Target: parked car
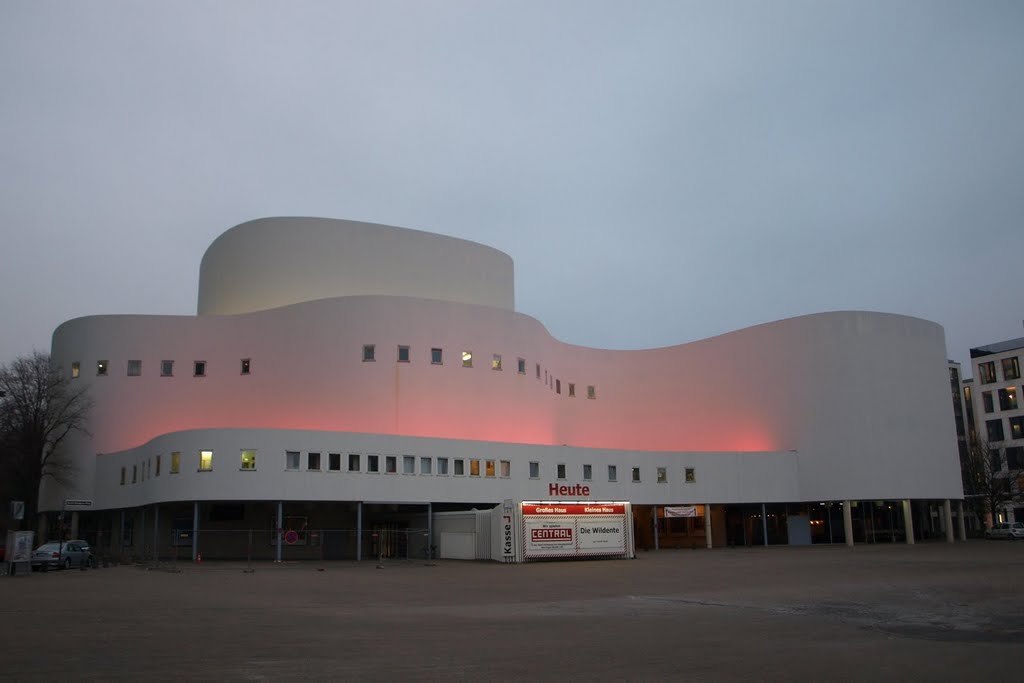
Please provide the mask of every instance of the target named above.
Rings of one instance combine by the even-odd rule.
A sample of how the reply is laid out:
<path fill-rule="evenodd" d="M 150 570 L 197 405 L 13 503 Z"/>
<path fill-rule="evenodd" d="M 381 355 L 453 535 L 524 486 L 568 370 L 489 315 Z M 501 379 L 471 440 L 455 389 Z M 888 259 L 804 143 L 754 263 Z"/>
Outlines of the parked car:
<path fill-rule="evenodd" d="M 78 540 L 69 540 L 62 544 L 55 541 L 46 543 L 40 546 L 31 555 L 31 567 L 34 572 L 41 569 L 62 568 L 68 569 L 72 567 L 93 566 L 93 559 L 90 547 L 86 541 Z"/>
<path fill-rule="evenodd" d="M 986 530 L 985 535 L 986 539 L 1007 539 L 1011 540 L 1024 539 L 1024 524 L 1017 522 L 1012 523 L 1004 523 L 996 524 L 990 529 Z"/>

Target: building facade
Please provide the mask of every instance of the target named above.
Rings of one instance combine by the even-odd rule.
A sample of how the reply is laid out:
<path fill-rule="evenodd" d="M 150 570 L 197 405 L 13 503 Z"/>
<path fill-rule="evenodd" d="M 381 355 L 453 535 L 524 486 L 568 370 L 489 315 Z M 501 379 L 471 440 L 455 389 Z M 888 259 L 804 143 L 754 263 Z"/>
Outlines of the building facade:
<path fill-rule="evenodd" d="M 643 548 L 757 544 L 912 540 L 923 535 L 937 509 L 952 540 L 952 504 L 963 497 L 951 410 L 943 329 L 935 323 L 900 315 L 854 311 L 820 313 L 764 324 L 700 341 L 663 348 L 616 352 L 567 344 L 552 337 L 539 321 L 515 310 L 513 260 L 496 250 L 464 240 L 390 226 L 317 218 L 270 218 L 238 225 L 217 238 L 201 261 L 197 316 L 99 315 L 68 320 L 53 333 L 52 358 L 77 382 L 88 383 L 94 404 L 89 435 L 70 444 L 77 477 L 71 486 L 42 488 L 45 509 L 60 510 L 68 499 L 92 501 L 75 524 L 120 552 L 165 556 L 168 552 L 238 557 L 250 553 L 283 557 L 361 557 L 387 553 L 465 555 L 473 533 L 477 556 L 497 556 L 505 516 L 512 516 L 514 560 L 531 559 L 524 506 L 621 504 L 625 555 Z M 470 517 L 493 510 L 494 523 Z"/>

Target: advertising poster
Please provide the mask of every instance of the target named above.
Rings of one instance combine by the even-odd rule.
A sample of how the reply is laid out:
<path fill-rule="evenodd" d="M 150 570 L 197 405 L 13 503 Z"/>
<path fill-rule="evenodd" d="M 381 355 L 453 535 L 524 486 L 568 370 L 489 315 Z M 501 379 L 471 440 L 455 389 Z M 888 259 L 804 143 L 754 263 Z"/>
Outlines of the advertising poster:
<path fill-rule="evenodd" d="M 572 504 L 522 503 L 524 559 L 565 558 L 591 556 L 623 556 L 627 554 L 626 504 Z"/>

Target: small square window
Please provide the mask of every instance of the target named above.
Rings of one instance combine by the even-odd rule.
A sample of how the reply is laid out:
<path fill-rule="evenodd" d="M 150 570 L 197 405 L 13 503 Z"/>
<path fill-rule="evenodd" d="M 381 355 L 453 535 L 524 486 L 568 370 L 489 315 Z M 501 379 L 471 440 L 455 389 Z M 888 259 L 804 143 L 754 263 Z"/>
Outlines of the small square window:
<path fill-rule="evenodd" d="M 397 456 L 389 455 L 385 457 L 385 473 L 392 474 L 397 474 Z"/>
<path fill-rule="evenodd" d="M 587 390 L 587 399 L 596 399 L 596 387 L 592 385 L 588 385 Z"/>
<path fill-rule="evenodd" d="M 441 365 L 443 360 L 443 353 L 441 348 L 431 348 L 431 364 L 437 365 Z"/>
<path fill-rule="evenodd" d="M 641 482 L 640 471 L 640 467 L 632 467 L 632 482 L 637 483 Z"/>
<path fill-rule="evenodd" d="M 97 363 L 97 376 L 107 376 L 109 364 L 107 360 L 98 360 Z"/>
<path fill-rule="evenodd" d="M 161 462 L 162 456 L 158 453 L 155 458 L 155 476 L 159 477 L 161 473 Z"/>
<path fill-rule="evenodd" d="M 161 360 L 161 376 L 168 377 L 173 375 L 173 368 L 174 360 Z"/>
<path fill-rule="evenodd" d="M 685 468 L 685 483 L 695 483 L 695 468 Z"/>
<path fill-rule="evenodd" d="M 537 363 L 536 365 L 535 363 L 535 368 L 536 378 L 539 380 L 541 376 L 541 367 L 539 363 Z"/>
<path fill-rule="evenodd" d="M 463 476 L 465 472 L 464 469 L 464 459 L 453 459 L 453 472 L 454 476 Z"/>
<path fill-rule="evenodd" d="M 557 394 L 561 394 L 561 384 L 560 379 L 556 379 L 555 382 L 555 390 Z"/>
<path fill-rule="evenodd" d="M 506 460 L 499 460 L 499 471 L 500 477 L 505 478 L 510 478 L 510 461 Z"/>
<path fill-rule="evenodd" d="M 1011 436 L 1009 437 L 1012 439 L 1019 439 L 1024 438 L 1024 416 L 1018 416 L 1009 418 L 1009 423 Z"/>
<path fill-rule="evenodd" d="M 300 452 L 296 451 L 286 451 L 286 470 L 290 470 L 295 471 L 299 470 L 300 464 Z"/>
<path fill-rule="evenodd" d="M 137 465 L 133 465 L 132 470 L 132 482 L 130 483 L 134 484 L 137 483 L 138 471 Z"/>
<path fill-rule="evenodd" d="M 522 358 L 517 358 L 517 370 L 518 374 L 526 375 L 526 361 Z"/>
<path fill-rule="evenodd" d="M 617 465 L 608 465 L 608 482 L 617 482 Z"/>
<path fill-rule="evenodd" d="M 362 358 L 363 362 L 371 362 L 375 360 L 375 345 L 371 344 L 365 344 L 362 348 Z"/>
<path fill-rule="evenodd" d="M 432 474 L 432 459 L 429 457 L 420 457 L 420 475 L 428 475 Z"/>
<path fill-rule="evenodd" d="M 529 479 L 539 479 L 539 462 L 531 461 L 529 464 Z"/>
<path fill-rule="evenodd" d="M 379 473 L 379 455 L 372 454 L 367 456 L 367 472 L 374 473 Z"/>
<path fill-rule="evenodd" d="M 256 470 L 256 450 L 241 450 L 241 465 L 240 469 L 245 470 Z"/>
<path fill-rule="evenodd" d="M 141 376 L 141 360 L 129 360 L 127 366 L 127 376 Z"/>
<path fill-rule="evenodd" d="M 1016 410 L 1018 406 L 1016 387 L 1009 387 L 998 390 L 999 401 L 1001 410 Z"/>
<path fill-rule="evenodd" d="M 410 362 L 410 350 L 409 346 L 403 346 L 399 345 L 397 349 L 397 362 L 406 363 Z"/>
<path fill-rule="evenodd" d="M 462 366 L 471 368 L 473 365 L 473 356 L 471 351 L 464 350 L 461 355 L 462 361 Z"/>
<path fill-rule="evenodd" d="M 584 464 L 582 470 L 583 468 L 583 480 L 588 481 L 592 480 L 592 466 L 589 464 Z"/>
<path fill-rule="evenodd" d="M 996 382 L 995 366 L 994 361 L 987 362 L 979 363 L 978 367 L 981 383 L 986 384 Z"/>
<path fill-rule="evenodd" d="M 1004 378 L 1006 381 L 1018 379 L 1020 378 L 1019 360 L 1017 356 L 1005 358 L 1001 361 Z"/>
<path fill-rule="evenodd" d="M 495 460 L 485 460 L 485 477 L 495 477 Z"/>
<path fill-rule="evenodd" d="M 356 453 L 349 453 L 348 456 L 348 471 L 353 472 L 357 472 L 361 471 L 361 459 L 360 454 Z"/>
<path fill-rule="evenodd" d="M 172 452 L 171 455 L 170 473 L 175 474 L 179 473 L 180 469 L 180 452 Z"/>
<path fill-rule="evenodd" d="M 202 377 L 206 375 L 206 361 L 194 361 L 194 376 L 198 377 Z"/>
<path fill-rule="evenodd" d="M 566 466 L 563 462 L 556 465 L 556 475 L 558 480 L 562 480 L 566 479 Z"/>
<path fill-rule="evenodd" d="M 120 469 L 120 485 L 125 485 L 126 481 L 126 467 L 122 466 Z"/>
<path fill-rule="evenodd" d="M 1004 433 L 1001 419 L 995 419 L 986 421 L 987 436 L 989 442 L 1004 441 Z"/>
<path fill-rule="evenodd" d="M 415 474 L 415 457 L 410 455 L 403 455 L 403 474 Z"/>
<path fill-rule="evenodd" d="M 321 468 L 321 454 L 318 452 L 309 452 L 307 456 L 307 469 L 311 471 L 319 471 Z"/>
<path fill-rule="evenodd" d="M 470 476 L 474 476 L 476 477 L 480 476 L 480 459 L 470 459 Z"/>
<path fill-rule="evenodd" d="M 984 413 L 990 413 L 994 412 L 994 404 L 992 392 L 982 392 L 983 407 Z"/>
<path fill-rule="evenodd" d="M 245 375 L 249 375 L 251 371 L 251 359 L 245 358 L 240 360 L 240 374 Z"/>
<path fill-rule="evenodd" d="M 574 397 L 576 396 L 575 389 L 575 384 L 573 383 L 568 383 L 568 387 L 567 388 L 569 397 Z"/>
<path fill-rule="evenodd" d="M 549 381 L 549 374 L 547 370 L 545 370 L 544 373 L 544 378 L 545 386 L 548 386 L 550 382 Z"/>
<path fill-rule="evenodd" d="M 437 457 L 437 474 L 440 476 L 447 476 L 449 472 L 449 459 L 446 457 Z"/>
<path fill-rule="evenodd" d="M 80 375 L 80 363 L 77 361 L 71 363 L 71 378 L 74 379 L 78 378 Z"/>
<path fill-rule="evenodd" d="M 667 469 L 666 467 L 658 467 L 656 471 L 657 483 L 667 483 L 668 480 Z"/>
<path fill-rule="evenodd" d="M 492 359 L 491 368 L 498 371 L 502 370 L 502 359 L 501 355 L 497 354 L 493 354 Z"/>
<path fill-rule="evenodd" d="M 199 454 L 199 471 L 212 471 L 213 452 L 209 450 L 202 450 Z"/>
<path fill-rule="evenodd" d="M 329 453 L 328 458 L 328 467 L 329 471 L 341 471 L 341 453 Z"/>

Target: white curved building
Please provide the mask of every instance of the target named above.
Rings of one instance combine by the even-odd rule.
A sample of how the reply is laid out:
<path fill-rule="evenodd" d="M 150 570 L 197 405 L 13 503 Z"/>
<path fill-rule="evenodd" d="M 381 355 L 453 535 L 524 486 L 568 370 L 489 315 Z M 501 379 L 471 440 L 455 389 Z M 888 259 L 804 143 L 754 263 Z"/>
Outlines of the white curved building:
<path fill-rule="evenodd" d="M 253 528 L 268 538 L 255 544 L 276 557 L 348 557 L 397 551 L 383 542 L 404 529 L 424 529 L 446 556 L 501 556 L 511 560 L 582 552 L 580 520 L 569 520 L 571 543 L 524 513 L 523 501 L 621 504 L 621 536 L 606 555 L 631 555 L 633 547 L 914 539 L 913 520 L 930 529 L 933 504 L 944 505 L 943 530 L 951 534 L 950 501 L 962 496 L 942 328 L 904 315 L 837 311 L 774 322 L 688 344 L 650 350 L 614 351 L 573 346 L 553 338 L 539 321 L 514 311 L 513 266 L 508 255 L 476 243 L 417 231 L 342 220 L 272 217 L 235 226 L 215 240 L 202 259 L 197 316 L 100 315 L 68 320 L 54 331 L 52 358 L 90 388 L 95 404 L 88 437 L 72 444 L 77 476 L 73 488 L 42 491 L 49 510 L 70 498 L 94 501 L 78 532 L 140 554 L 166 554 L 177 547 L 212 556 L 242 556 L 252 544 L 241 532 Z M 459 510 L 495 508 L 492 521 Z M 497 537 L 514 533 L 511 555 Z M 511 500 L 511 533 L 501 525 Z"/>

